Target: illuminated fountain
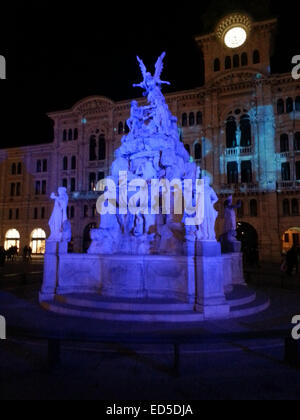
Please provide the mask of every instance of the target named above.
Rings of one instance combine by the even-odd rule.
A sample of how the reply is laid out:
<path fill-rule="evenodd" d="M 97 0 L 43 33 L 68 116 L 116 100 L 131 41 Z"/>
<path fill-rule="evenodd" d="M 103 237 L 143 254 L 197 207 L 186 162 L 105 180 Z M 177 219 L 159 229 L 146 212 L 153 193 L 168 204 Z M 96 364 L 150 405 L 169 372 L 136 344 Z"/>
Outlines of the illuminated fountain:
<path fill-rule="evenodd" d="M 143 89 L 148 101 L 147 106 L 139 106 L 136 100 L 132 102 L 130 117 L 128 121 L 129 134 L 123 137 L 121 147 L 117 150 L 111 170 L 111 176 L 97 186 L 103 193 L 96 204 L 101 217 L 100 227 L 91 231 L 92 242 L 87 254 L 69 254 L 67 250 L 71 235 L 69 222 L 66 217 L 67 196 L 61 187 L 58 195 L 50 196 L 56 201 L 50 221 L 51 235 L 46 244 L 43 286 L 40 295 L 40 302 L 44 308 L 63 314 L 104 320 L 190 322 L 213 318 L 226 318 L 252 314 L 268 307 L 268 301 L 259 298 L 244 285 L 242 259 L 238 242 L 234 238 L 235 215 L 233 206 L 227 206 L 228 219 L 222 240 L 222 248 L 227 254 L 221 254 L 221 244 L 216 241 L 215 224 L 218 212 L 213 208 L 218 199 L 207 178 L 199 180 L 199 171 L 180 141 L 176 117 L 172 116 L 161 90 L 162 84 L 169 84 L 160 80 L 165 53 L 156 62 L 154 75 L 148 72 L 143 62 L 138 58 L 144 80 L 137 86 Z"/>

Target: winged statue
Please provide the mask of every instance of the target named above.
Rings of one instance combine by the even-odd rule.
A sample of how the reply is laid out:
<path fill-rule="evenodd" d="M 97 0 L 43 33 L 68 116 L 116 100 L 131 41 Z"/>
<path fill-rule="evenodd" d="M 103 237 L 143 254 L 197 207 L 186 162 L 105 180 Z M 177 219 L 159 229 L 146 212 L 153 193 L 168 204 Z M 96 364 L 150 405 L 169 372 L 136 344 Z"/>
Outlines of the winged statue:
<path fill-rule="evenodd" d="M 170 85 L 170 82 L 164 81 L 161 80 L 160 77 L 162 73 L 163 69 L 163 61 L 166 54 L 167 53 L 163 52 L 156 62 L 154 75 L 153 77 L 149 71 L 148 73 L 145 65 L 143 61 L 137 56 L 137 59 L 139 63 L 143 78 L 142 82 L 138 84 L 134 84 L 133 87 L 139 87 L 145 90 L 147 95 L 149 92 L 157 87 L 161 88 L 161 85 L 164 84 Z"/>

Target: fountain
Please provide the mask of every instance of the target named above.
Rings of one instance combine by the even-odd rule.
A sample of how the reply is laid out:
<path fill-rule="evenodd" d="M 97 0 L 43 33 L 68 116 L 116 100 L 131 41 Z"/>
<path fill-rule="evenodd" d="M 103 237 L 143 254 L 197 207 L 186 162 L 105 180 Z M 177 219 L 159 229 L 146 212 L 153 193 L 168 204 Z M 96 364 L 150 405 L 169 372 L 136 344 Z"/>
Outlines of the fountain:
<path fill-rule="evenodd" d="M 100 182 L 97 188 L 103 192 L 97 203 L 97 209 L 101 216 L 99 228 L 91 231 L 91 244 L 87 254 L 69 254 L 67 250 L 70 237 L 70 225 L 65 212 L 68 197 L 60 187 L 58 196 L 50 196 L 56 201 L 50 221 L 51 235 L 46 244 L 44 280 L 39 300 L 44 308 L 63 314 L 104 320 L 188 322 L 210 319 L 235 317 L 255 313 L 266 308 L 270 302 L 260 298 L 244 284 L 242 261 L 239 245 L 233 236 L 234 206 L 227 209 L 231 219 L 230 232 L 224 232 L 221 251 L 221 244 L 216 240 L 215 223 L 218 214 L 214 207 L 218 199 L 210 184 L 209 178 L 199 179 L 199 170 L 189 155 L 180 139 L 176 118 L 171 114 L 161 90 L 163 84 L 170 84 L 160 79 L 163 68 L 164 52 L 157 61 L 154 75 L 148 72 L 142 60 L 138 59 L 144 80 L 136 86 L 143 89 L 148 102 L 145 106 L 139 106 L 137 101 L 132 101 L 130 117 L 127 122 L 130 132 L 123 137 L 121 147 L 116 151 L 110 177 Z"/>

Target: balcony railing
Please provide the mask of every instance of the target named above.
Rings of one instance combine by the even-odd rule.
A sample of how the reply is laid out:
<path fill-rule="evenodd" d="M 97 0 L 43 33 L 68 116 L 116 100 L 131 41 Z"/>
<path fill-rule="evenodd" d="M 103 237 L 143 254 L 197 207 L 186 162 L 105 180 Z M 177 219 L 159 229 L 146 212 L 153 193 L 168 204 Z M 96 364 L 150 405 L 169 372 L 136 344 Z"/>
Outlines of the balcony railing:
<path fill-rule="evenodd" d="M 252 146 L 247 146 L 249 147 L 245 147 L 227 148 L 226 151 L 226 156 L 235 156 L 250 155 L 253 153 L 253 149 Z"/>
<path fill-rule="evenodd" d="M 277 189 L 280 190 L 300 190 L 300 180 L 296 181 L 281 181 L 277 182 Z"/>
<path fill-rule="evenodd" d="M 247 192 L 255 192 L 259 191 L 259 184 L 257 183 L 239 183 L 237 184 L 221 184 L 221 192 L 224 193 Z"/>

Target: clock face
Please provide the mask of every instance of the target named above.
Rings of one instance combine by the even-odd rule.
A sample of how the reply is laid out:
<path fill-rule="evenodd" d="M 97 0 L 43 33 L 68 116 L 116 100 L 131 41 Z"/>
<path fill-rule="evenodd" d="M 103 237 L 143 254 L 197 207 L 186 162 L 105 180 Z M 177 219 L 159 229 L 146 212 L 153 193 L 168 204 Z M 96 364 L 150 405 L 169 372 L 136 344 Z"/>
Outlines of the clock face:
<path fill-rule="evenodd" d="M 225 35 L 224 40 L 224 41 L 227 47 L 232 48 L 232 49 L 237 48 L 243 45 L 246 41 L 247 37 L 247 33 L 245 29 L 239 26 L 229 29 Z"/>

